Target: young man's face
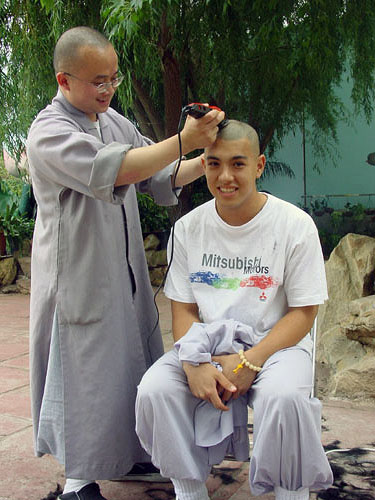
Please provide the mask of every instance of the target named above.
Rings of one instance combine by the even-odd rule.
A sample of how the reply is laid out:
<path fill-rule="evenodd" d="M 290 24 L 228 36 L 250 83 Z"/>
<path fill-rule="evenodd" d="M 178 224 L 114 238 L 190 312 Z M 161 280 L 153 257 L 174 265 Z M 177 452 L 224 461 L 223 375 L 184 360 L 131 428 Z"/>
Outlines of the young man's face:
<path fill-rule="evenodd" d="M 57 76 L 58 81 L 64 92 L 64 94 L 70 103 L 78 109 L 84 112 L 92 121 L 96 121 L 96 114 L 107 111 L 115 91 L 111 85 L 104 93 L 99 93 L 92 83 L 101 83 L 110 82 L 116 78 L 118 74 L 118 58 L 112 46 L 108 45 L 105 49 L 90 46 L 82 47 L 76 62 L 73 66 L 73 70 L 69 71 L 70 75 L 66 73 L 59 73 Z"/>
<path fill-rule="evenodd" d="M 217 139 L 213 145 L 205 150 L 205 163 L 204 167 L 209 190 L 216 200 L 216 208 L 221 218 L 229 224 L 234 225 L 240 225 L 246 223 L 259 211 L 263 197 L 256 190 L 256 180 L 262 175 L 265 164 L 265 156 L 257 154 L 248 138 L 245 137 L 237 140 L 229 140 Z"/>

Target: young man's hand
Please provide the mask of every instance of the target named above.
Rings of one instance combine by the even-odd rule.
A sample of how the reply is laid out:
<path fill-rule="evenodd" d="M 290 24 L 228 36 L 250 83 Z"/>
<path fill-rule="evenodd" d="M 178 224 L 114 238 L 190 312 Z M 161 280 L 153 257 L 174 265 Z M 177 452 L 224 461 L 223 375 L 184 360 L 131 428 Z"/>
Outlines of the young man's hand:
<path fill-rule="evenodd" d="M 231 355 L 213 356 L 212 359 L 221 364 L 224 376 L 237 387 L 237 391 L 233 393 L 226 390 L 220 394 L 221 398 L 224 403 L 228 401 L 232 398 L 235 399 L 244 394 L 249 390 L 256 377 L 257 373 L 244 366 L 235 373 L 232 371 L 237 368 L 240 362 L 239 355 L 237 354 L 229 354 Z"/>
<path fill-rule="evenodd" d="M 233 394 L 236 390 L 236 388 L 219 370 L 209 363 L 204 363 L 197 366 L 194 366 L 186 362 L 183 363 L 183 368 L 187 377 L 189 387 L 193 395 L 198 398 L 203 400 L 210 401 L 214 407 L 220 410 L 227 411 L 229 409 L 220 398 L 219 393 L 228 393 Z"/>

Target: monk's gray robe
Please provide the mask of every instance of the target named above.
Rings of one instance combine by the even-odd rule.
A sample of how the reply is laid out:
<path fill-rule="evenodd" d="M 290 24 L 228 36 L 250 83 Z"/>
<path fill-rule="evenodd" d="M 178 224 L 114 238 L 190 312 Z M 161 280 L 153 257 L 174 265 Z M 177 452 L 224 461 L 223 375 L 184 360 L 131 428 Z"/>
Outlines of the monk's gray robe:
<path fill-rule="evenodd" d="M 66 477 L 86 479 L 110 479 L 126 474 L 136 462 L 148 460 L 135 435 L 134 405 L 137 385 L 145 371 L 163 352 L 161 333 L 156 325 L 157 317 L 145 257 L 134 185 L 113 187 L 124 156 L 129 149 L 150 144 L 129 121 L 110 108 L 107 112 L 99 115 L 102 138 L 95 126 L 83 113 L 69 104 L 60 91 L 50 105 L 40 112 L 31 127 L 27 143 L 27 152 L 34 191 L 38 206 L 35 231 L 33 241 L 30 328 L 30 357 L 32 409 L 37 454 L 52 453 L 65 462 Z M 172 165 L 136 187 L 141 191 L 150 193 L 158 204 L 171 205 L 177 201 L 171 187 Z M 45 402 L 44 422 L 40 422 L 42 402 L 47 393 L 50 399 Z M 52 383 L 46 391 L 47 368 Z"/>

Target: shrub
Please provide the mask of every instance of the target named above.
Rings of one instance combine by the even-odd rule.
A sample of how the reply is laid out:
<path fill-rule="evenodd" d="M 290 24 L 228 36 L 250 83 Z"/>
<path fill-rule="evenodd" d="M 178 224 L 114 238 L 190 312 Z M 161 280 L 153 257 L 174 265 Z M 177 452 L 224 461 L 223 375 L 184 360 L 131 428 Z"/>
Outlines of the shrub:
<path fill-rule="evenodd" d="M 172 226 L 169 219 L 168 212 L 166 207 L 157 205 L 153 200 L 148 194 L 143 194 L 137 193 L 137 197 L 142 231 L 143 233 L 158 232 L 167 230 Z"/>
<path fill-rule="evenodd" d="M 6 239 L 7 251 L 10 254 L 19 249 L 22 243 L 26 239 L 31 239 L 33 234 L 34 226 L 34 220 L 19 214 L 17 203 L 12 203 L 11 205 L 7 205 L 5 211 L 0 213 L 0 231 L 3 231 Z"/>
<path fill-rule="evenodd" d="M 9 175 L 4 178 L 0 177 L 0 231 L 4 234 L 6 241 L 6 250 L 10 255 L 21 247 L 23 240 L 32 238 L 34 226 L 34 218 L 23 208 L 27 208 L 25 203 L 21 204 L 22 192 L 31 191 L 30 185 L 24 183 L 21 179 L 17 179 Z"/>

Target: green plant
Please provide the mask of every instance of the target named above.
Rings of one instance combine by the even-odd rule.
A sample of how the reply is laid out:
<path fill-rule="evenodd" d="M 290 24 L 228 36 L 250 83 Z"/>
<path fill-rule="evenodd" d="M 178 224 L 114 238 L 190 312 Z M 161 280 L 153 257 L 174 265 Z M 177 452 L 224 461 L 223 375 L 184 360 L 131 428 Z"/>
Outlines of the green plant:
<path fill-rule="evenodd" d="M 353 208 L 355 207 L 349 202 L 347 202 L 344 207 L 343 215 L 347 217 L 352 217 L 354 213 Z"/>
<path fill-rule="evenodd" d="M 141 227 L 143 233 L 158 232 L 168 230 L 171 226 L 170 220 L 168 214 L 167 207 L 156 205 L 149 195 L 137 193 L 138 206 L 140 215 Z"/>
<path fill-rule="evenodd" d="M 336 234 L 337 233 L 340 231 L 343 221 L 343 217 L 342 212 L 338 211 L 334 211 L 333 213 L 332 211 L 331 217 L 333 228 Z"/>
<path fill-rule="evenodd" d="M 351 207 L 353 214 L 354 219 L 358 222 L 362 221 L 364 219 L 365 215 L 365 211 L 364 207 L 361 203 L 357 203 Z"/>
<path fill-rule="evenodd" d="M 0 214 L 4 212 L 5 212 L 7 206 L 11 204 L 16 201 L 16 196 L 12 189 L 7 181 L 0 178 Z"/>
<path fill-rule="evenodd" d="M 6 252 L 11 254 L 20 248 L 24 239 L 31 239 L 34 227 L 33 213 L 28 204 L 26 199 L 31 197 L 31 185 L 26 183 L 21 179 L 16 179 L 16 183 L 11 182 L 11 177 L 7 178 L 0 178 L 0 232 L 6 240 Z M 24 199 L 21 197 L 24 192 Z"/>
<path fill-rule="evenodd" d="M 207 187 L 206 177 L 203 176 L 194 181 L 194 187 L 193 192 L 191 197 L 192 201 L 192 209 L 212 199 L 212 196 Z"/>
<path fill-rule="evenodd" d="M 330 232 L 322 229 L 323 230 L 319 230 L 319 235 L 322 248 L 323 254 L 325 258 L 329 258 L 330 255 L 333 250 L 338 244 L 343 236 L 343 234 L 333 233 Z"/>
<path fill-rule="evenodd" d="M 7 250 L 10 254 L 19 249 L 22 242 L 26 239 L 31 239 L 34 228 L 34 220 L 19 214 L 17 203 L 13 203 L 6 206 L 5 211 L 0 213 L 0 232 L 2 231 L 6 239 Z"/>
<path fill-rule="evenodd" d="M 22 173 L 20 177 L 15 177 L 8 172 L 5 167 L 2 160 L 0 163 L 0 182 L 5 183 L 5 189 L 15 196 L 20 196 L 21 192 L 22 192 L 23 184 L 28 181 L 27 174 Z"/>
<path fill-rule="evenodd" d="M 322 216 L 325 212 L 325 210 L 327 206 L 327 202 L 324 198 L 323 200 L 315 200 L 311 202 L 311 207 L 313 211 L 313 213 L 317 216 Z"/>

